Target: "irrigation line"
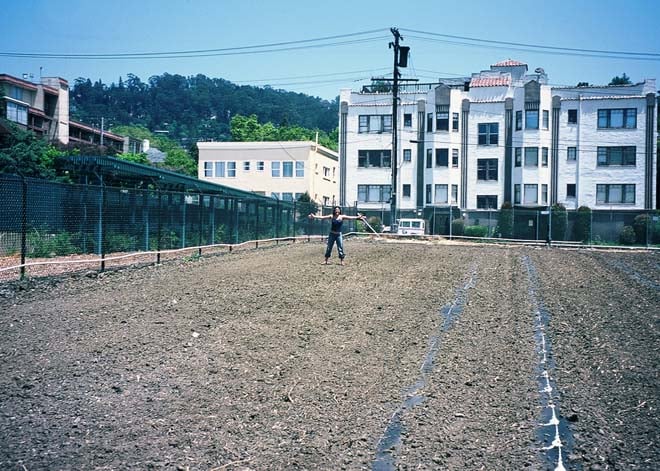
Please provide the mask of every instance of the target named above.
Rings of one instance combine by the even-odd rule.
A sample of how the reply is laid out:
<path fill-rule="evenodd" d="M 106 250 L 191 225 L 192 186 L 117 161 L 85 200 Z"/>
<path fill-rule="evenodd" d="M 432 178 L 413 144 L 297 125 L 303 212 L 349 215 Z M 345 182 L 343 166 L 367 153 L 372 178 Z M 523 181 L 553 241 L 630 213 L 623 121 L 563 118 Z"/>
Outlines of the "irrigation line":
<path fill-rule="evenodd" d="M 573 443 L 573 437 L 566 420 L 561 416 L 559 408 L 559 392 L 553 377 L 555 366 L 550 339 L 546 332 L 549 323 L 550 313 L 544 306 L 538 293 L 539 289 L 539 281 L 538 274 L 528 255 L 523 257 L 522 262 L 527 271 L 529 284 L 528 291 L 529 297 L 535 316 L 534 334 L 539 362 L 537 366 L 537 380 L 541 395 L 542 421 L 539 425 L 538 434 L 546 458 L 555 471 L 566 471 L 565 462 L 565 456 L 569 456 Z"/>
<path fill-rule="evenodd" d="M 372 464 L 372 471 L 395 471 L 396 465 L 392 451 L 401 447 L 401 437 L 404 430 L 401 420 L 403 414 L 422 402 L 427 398 L 419 392 L 427 385 L 428 377 L 432 372 L 435 358 L 440 348 L 440 340 L 441 334 L 449 330 L 462 312 L 466 302 L 468 290 L 475 286 L 477 275 L 477 268 L 476 264 L 471 267 L 469 278 L 463 285 L 456 288 L 454 300 L 440 309 L 440 314 L 443 320 L 441 327 L 431 338 L 430 347 L 420 367 L 420 375 L 416 382 L 404 391 L 404 399 L 391 416 L 384 432 L 377 445 L 376 456 Z"/>
<path fill-rule="evenodd" d="M 620 260 L 608 259 L 601 256 L 597 258 L 606 264 L 624 273 L 633 280 L 655 291 L 660 291 L 660 283 L 658 283 L 636 270 L 626 263 Z"/>

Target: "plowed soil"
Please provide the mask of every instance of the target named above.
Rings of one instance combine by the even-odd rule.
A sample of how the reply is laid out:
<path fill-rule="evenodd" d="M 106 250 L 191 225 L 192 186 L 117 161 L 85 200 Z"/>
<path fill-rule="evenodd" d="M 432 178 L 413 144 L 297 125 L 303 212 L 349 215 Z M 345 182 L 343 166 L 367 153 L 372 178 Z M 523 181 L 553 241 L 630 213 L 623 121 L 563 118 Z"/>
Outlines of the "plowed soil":
<path fill-rule="evenodd" d="M 535 248 L 348 240 L 346 266 L 321 264 L 324 247 L 318 243 L 298 243 L 100 274 L 0 284 L 0 470 L 92 470 L 159 469 L 188 470 L 489 469 L 555 469 L 539 439 L 540 399 L 530 279 L 522 261 L 527 256 L 538 273 L 538 296 L 549 312 L 547 335 L 552 341 L 557 398 L 572 435 L 563 455 L 566 469 L 660 469 L 659 437 L 660 256 L 652 253 L 615 253 Z M 442 309 L 456 302 L 459 288 L 464 287 L 464 305 L 449 324 Z M 382 450 L 396 413 L 400 418 L 396 445 Z"/>

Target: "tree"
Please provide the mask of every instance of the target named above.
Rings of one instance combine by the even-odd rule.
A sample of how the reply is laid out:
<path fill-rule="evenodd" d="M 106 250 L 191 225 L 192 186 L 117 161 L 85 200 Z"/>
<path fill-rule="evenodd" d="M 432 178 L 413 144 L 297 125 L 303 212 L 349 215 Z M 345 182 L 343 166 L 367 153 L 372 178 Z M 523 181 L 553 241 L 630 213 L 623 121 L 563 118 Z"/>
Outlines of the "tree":
<path fill-rule="evenodd" d="M 9 131 L 5 133 L 0 133 L 0 173 L 6 173 L 38 178 L 55 179 L 56 175 L 54 164 L 57 156 L 61 154 L 32 132 L 21 129 L 9 121 L 2 119 L 0 125 Z"/>
<path fill-rule="evenodd" d="M 121 153 L 123 154 L 118 154 L 113 157 L 130 162 L 135 163 L 146 165 L 151 165 L 145 153 Z"/>
<path fill-rule="evenodd" d="M 499 214 L 497 229 L 496 229 L 500 234 L 500 238 L 511 238 L 513 234 L 513 208 L 510 202 L 506 201 L 502 204 Z"/>
<path fill-rule="evenodd" d="M 562 203 L 557 203 L 552 205 L 551 224 L 552 224 L 551 233 L 552 240 L 565 240 L 565 235 L 568 221 L 566 208 Z"/>
<path fill-rule="evenodd" d="M 610 85 L 627 85 L 632 83 L 630 79 L 626 74 L 625 72 L 624 72 L 621 77 L 617 76 L 614 77 L 609 84 Z"/>
<path fill-rule="evenodd" d="M 591 238 L 591 209 L 586 206 L 580 206 L 577 211 L 573 230 L 574 234 L 574 239 L 579 241 L 588 242 Z"/>
<path fill-rule="evenodd" d="M 577 87 L 587 87 L 591 85 L 587 82 L 578 82 Z"/>
<path fill-rule="evenodd" d="M 167 151 L 163 166 L 168 169 L 173 171 L 191 176 L 197 176 L 197 164 L 186 151 L 180 148 L 174 148 Z"/>

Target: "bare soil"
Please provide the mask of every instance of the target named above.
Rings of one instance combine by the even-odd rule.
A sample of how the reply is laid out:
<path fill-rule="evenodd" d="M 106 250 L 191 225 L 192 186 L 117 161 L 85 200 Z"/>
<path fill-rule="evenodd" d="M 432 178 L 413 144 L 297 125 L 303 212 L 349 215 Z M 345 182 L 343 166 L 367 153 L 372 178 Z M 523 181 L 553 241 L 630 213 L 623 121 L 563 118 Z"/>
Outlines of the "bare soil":
<path fill-rule="evenodd" d="M 548 334 L 551 339 L 562 414 L 568 419 L 574 441 L 564 462 L 568 469 L 660 469 L 658 437 L 660 294 L 659 255 L 646 252 L 624 254 L 510 247 L 348 240 L 346 266 L 321 264 L 324 247 L 318 243 L 297 243 L 109 272 L 105 274 L 0 283 L 0 469 L 33 470 L 87 470 L 144 469 L 219 470 L 372 469 L 394 414 L 401 413 L 400 444 L 384 451 L 392 469 L 553 469 L 539 440 L 540 402 L 529 277 L 521 260 L 526 255 L 539 273 L 538 295 L 550 314 Z M 469 279 L 474 283 L 464 291 L 464 306 L 449 325 L 442 307 L 451 306 Z"/>

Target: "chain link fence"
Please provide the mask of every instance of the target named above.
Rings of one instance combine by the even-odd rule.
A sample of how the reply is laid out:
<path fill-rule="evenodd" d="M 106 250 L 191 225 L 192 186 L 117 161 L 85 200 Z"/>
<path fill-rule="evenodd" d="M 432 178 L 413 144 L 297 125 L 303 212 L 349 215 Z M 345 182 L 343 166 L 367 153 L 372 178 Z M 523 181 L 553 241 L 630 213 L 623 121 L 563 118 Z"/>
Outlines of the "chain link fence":
<path fill-rule="evenodd" d="M 304 236 L 327 235 L 329 224 L 325 221 L 309 221 L 308 214 L 332 210 L 327 208 L 319 209 L 315 203 L 289 202 L 258 196 L 254 198 L 190 192 L 161 191 L 153 189 L 130 189 L 95 185 L 67 184 L 9 175 L 0 175 L 0 257 L 6 259 L 0 268 L 19 265 L 16 260 L 20 256 L 20 277 L 25 274 L 25 264 L 31 260 L 45 258 L 57 258 L 86 254 L 97 256 L 101 261 L 101 269 L 105 269 L 104 259 L 115 254 L 150 252 L 156 253 L 156 261 L 160 262 L 161 252 L 190 248 L 197 249 L 200 256 L 203 248 L 220 244 L 233 245 L 254 241 L 257 246 L 267 240 L 279 241 Z"/>

